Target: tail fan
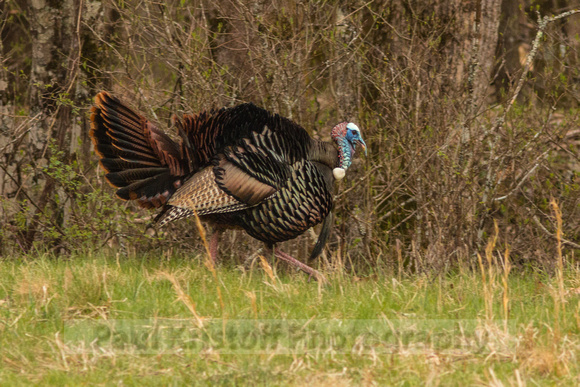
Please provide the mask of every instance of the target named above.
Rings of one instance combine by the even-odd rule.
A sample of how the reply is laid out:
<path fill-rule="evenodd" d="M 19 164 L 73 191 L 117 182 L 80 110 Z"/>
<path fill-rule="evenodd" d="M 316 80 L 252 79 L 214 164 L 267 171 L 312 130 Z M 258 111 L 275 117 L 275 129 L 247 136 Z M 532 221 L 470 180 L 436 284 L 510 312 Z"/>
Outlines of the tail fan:
<path fill-rule="evenodd" d="M 143 117 L 106 92 L 100 92 L 95 99 L 96 106 L 92 108 L 90 135 L 93 141 L 95 150 L 101 158 L 100 163 L 107 172 L 105 176 L 108 182 L 114 187 L 118 188 L 116 195 L 125 200 L 136 200 L 143 208 L 157 208 L 163 206 L 181 184 L 190 171 L 190 165 L 182 151 L 183 147 L 175 142 L 163 132 Z"/>

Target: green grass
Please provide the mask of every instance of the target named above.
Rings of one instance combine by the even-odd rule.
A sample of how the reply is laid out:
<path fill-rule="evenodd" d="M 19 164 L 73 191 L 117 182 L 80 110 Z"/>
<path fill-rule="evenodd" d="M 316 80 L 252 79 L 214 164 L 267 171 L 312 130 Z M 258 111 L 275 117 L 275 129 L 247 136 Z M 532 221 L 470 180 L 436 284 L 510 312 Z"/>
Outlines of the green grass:
<path fill-rule="evenodd" d="M 62 259 L 45 256 L 0 260 L 0 384 L 122 384 L 139 385 L 184 384 L 253 385 L 257 384 L 322 385 L 383 384 L 398 385 L 439 384 L 443 385 L 490 384 L 518 385 L 518 380 L 534 384 L 576 383 L 580 375 L 577 358 L 580 353 L 580 298 L 575 291 L 580 285 L 580 271 L 568 268 L 564 274 L 565 304 L 559 303 L 557 277 L 530 270 L 525 272 L 512 270 L 508 282 L 509 320 L 506 332 L 504 324 L 502 271 L 493 271 L 493 276 L 486 275 L 486 290 L 480 272 L 462 271 L 446 276 L 407 275 L 399 278 L 395 275 L 383 274 L 360 278 L 336 270 L 326 272 L 330 284 L 325 286 L 309 281 L 304 274 L 290 272 L 282 265 L 271 276 L 258 261 L 250 271 L 224 264 L 213 273 L 198 259 L 160 256 L 122 257 L 89 254 Z M 114 326 L 119 320 L 133 324 L 154 339 L 154 330 L 142 325 L 147 322 L 173 327 L 187 327 L 185 339 L 201 332 L 198 322 L 203 323 L 207 341 L 197 342 L 201 351 L 177 340 L 168 348 L 139 346 L 147 340 L 123 342 L 123 335 L 112 347 L 105 342 L 85 343 L 72 334 L 94 324 Z M 245 347 L 245 353 L 229 339 L 229 351 L 214 346 L 227 336 L 225 330 L 239 324 L 251 325 L 260 321 L 269 324 L 283 324 L 285 334 L 269 337 L 278 344 L 267 348 Z M 354 321 L 361 326 L 378 328 L 388 339 L 352 336 L 337 345 L 326 329 Z M 463 337 L 473 345 L 446 344 L 445 339 L 458 339 L 459 332 L 449 327 L 465 326 Z M 319 346 L 310 344 L 317 338 Z"/>

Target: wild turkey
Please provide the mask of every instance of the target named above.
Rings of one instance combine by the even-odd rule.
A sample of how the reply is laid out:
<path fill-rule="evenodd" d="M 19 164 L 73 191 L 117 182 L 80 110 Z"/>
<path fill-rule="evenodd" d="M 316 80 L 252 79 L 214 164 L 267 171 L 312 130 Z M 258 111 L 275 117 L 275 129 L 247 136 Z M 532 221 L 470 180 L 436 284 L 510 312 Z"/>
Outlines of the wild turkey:
<path fill-rule="evenodd" d="M 179 144 L 145 118 L 105 91 L 95 97 L 96 106 L 92 108 L 90 135 L 109 183 L 118 189 L 116 193 L 120 199 L 136 201 L 143 208 L 163 208 L 155 220 L 161 226 L 173 220 L 196 215 L 214 225 L 215 231 L 210 241 L 210 255 L 216 260 L 219 235 L 226 228 L 242 228 L 251 236 L 265 243 L 275 256 L 318 278 L 322 276 L 316 270 L 275 248 L 275 243 L 293 239 L 319 223 L 326 221 L 310 258 L 316 258 L 324 246 L 330 230 L 334 180 L 342 179 L 351 162 L 356 146 L 360 145 L 366 154 L 366 145 L 361 137 L 359 128 L 353 123 L 340 123 L 332 129 L 331 135 L 336 145 L 312 139 L 302 127 L 291 121 L 249 103 L 195 115 L 184 115 L 183 120 L 173 118 L 180 138 Z"/>

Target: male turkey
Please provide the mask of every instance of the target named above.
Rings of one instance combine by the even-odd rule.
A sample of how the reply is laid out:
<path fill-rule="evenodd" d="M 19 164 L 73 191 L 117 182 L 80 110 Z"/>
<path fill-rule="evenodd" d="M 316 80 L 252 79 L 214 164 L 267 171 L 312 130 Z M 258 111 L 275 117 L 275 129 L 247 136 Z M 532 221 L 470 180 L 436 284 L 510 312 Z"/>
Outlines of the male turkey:
<path fill-rule="evenodd" d="M 176 219 L 198 215 L 202 220 L 210 222 L 216 229 L 210 241 L 210 255 L 216 260 L 219 235 L 226 228 L 242 228 L 253 237 L 266 243 L 277 257 L 316 277 L 322 277 L 317 271 L 274 247 L 275 243 L 292 239 L 325 220 L 322 232 L 310 258 L 318 256 L 326 242 L 332 222 L 330 214 L 333 204 L 333 182 L 343 178 L 358 144 L 366 151 L 366 145 L 356 124 L 343 122 L 334 127 L 331 133 L 334 144 L 313 140 L 302 127 L 291 121 L 249 103 L 195 115 L 184 115 L 183 120 L 174 118 L 180 139 L 178 144 L 148 120 L 105 91 L 95 97 L 96 106 L 92 108 L 90 135 L 109 183 L 117 189 L 117 196 L 125 200 L 134 200 L 143 208 L 162 208 L 156 220 L 161 226 Z"/>

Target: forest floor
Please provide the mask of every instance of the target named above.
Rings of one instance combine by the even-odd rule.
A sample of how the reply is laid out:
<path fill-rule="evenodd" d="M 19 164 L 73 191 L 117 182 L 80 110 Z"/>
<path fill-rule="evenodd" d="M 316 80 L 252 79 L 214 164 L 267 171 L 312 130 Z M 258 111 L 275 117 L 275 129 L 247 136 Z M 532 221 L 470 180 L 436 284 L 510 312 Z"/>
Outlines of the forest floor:
<path fill-rule="evenodd" d="M 425 385 L 577 385 L 580 381 L 580 269 L 567 267 L 561 277 L 530 269 L 513 269 L 507 278 L 501 264 L 484 270 L 462 270 L 443 276 L 415 275 L 383 272 L 363 277 L 337 270 L 327 270 L 329 285 L 322 285 L 280 265 L 277 270 L 258 258 L 249 269 L 226 264 L 214 268 L 196 258 L 159 256 L 128 257 L 89 253 L 63 259 L 46 256 L 0 260 L 0 384 L 89 385 L 161 385 L 174 384 L 203 385 Z"/>

